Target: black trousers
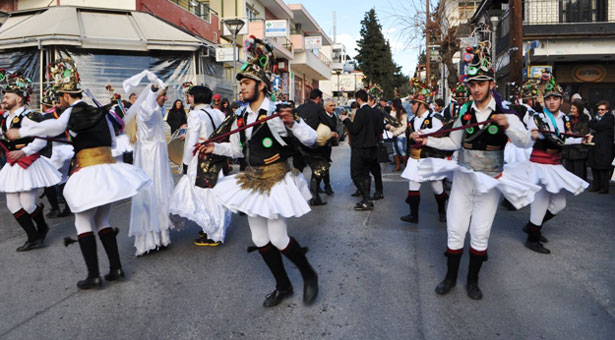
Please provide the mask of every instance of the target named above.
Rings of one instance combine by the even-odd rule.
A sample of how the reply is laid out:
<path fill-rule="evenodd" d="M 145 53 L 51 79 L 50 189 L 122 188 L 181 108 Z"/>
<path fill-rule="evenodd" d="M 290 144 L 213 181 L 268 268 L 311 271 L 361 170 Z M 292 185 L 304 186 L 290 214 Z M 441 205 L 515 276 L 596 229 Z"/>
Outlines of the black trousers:
<path fill-rule="evenodd" d="M 377 159 L 377 147 L 371 148 L 351 148 L 351 158 L 350 162 L 351 178 L 356 186 L 361 192 L 364 200 L 368 200 L 369 196 L 370 171 L 375 170 L 377 166 L 379 171 L 380 168 Z"/>
<path fill-rule="evenodd" d="M 578 177 L 582 178 L 583 180 L 587 180 L 587 159 L 565 159 L 564 161 L 564 165 L 566 169 L 570 172 L 575 174 Z"/>
<path fill-rule="evenodd" d="M 592 188 L 595 190 L 599 190 L 600 192 L 604 192 L 608 193 L 609 189 L 610 174 L 610 170 L 606 169 L 596 169 L 592 168 L 592 177 L 593 175 Z"/>

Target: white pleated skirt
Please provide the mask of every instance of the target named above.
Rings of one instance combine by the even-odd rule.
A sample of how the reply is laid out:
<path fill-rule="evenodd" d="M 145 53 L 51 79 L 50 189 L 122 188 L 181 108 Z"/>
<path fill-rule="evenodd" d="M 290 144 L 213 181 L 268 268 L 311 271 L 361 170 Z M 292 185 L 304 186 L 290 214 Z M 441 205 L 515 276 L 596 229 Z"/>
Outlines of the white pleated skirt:
<path fill-rule="evenodd" d="M 101 164 L 82 168 L 70 176 L 65 186 L 63 193 L 67 203 L 72 212 L 76 213 L 111 203 L 134 196 L 141 190 L 152 184 L 151 179 L 140 169 L 129 164 L 121 163 L 111 163 L 109 164 Z"/>
<path fill-rule="evenodd" d="M 522 148 L 515 146 L 512 142 L 508 142 L 504 149 L 504 160 L 506 164 L 513 164 L 519 162 L 528 161 L 530 157 L 531 151 L 532 153 L 532 148 Z"/>
<path fill-rule="evenodd" d="M 209 238 L 217 242 L 224 242 L 227 230 L 230 223 L 232 214 L 221 203 L 216 197 L 212 188 L 203 188 L 195 186 L 196 176 L 196 169 L 198 162 L 198 157 L 193 157 L 188 169 L 188 173 L 182 176 L 173 191 L 169 204 L 169 212 L 171 221 L 175 229 L 181 230 L 187 227 L 190 222 L 197 224 Z M 223 177 L 222 171 L 219 172 L 218 183 Z"/>
<path fill-rule="evenodd" d="M 423 177 L 418 177 L 418 167 L 421 162 L 426 159 L 420 159 L 408 158 L 406 166 L 403 172 L 402 171 L 401 177 L 409 180 L 415 182 L 420 182 L 433 181 L 442 180 L 447 177 L 443 175 L 438 175 Z"/>
<path fill-rule="evenodd" d="M 0 192 L 12 193 L 28 191 L 39 188 L 43 188 L 53 186 L 61 182 L 62 176 L 48 158 L 44 157 L 40 157 L 35 161 L 26 169 L 23 168 L 17 164 L 11 165 L 5 164 L 0 171 Z"/>
<path fill-rule="evenodd" d="M 312 197 L 305 179 L 301 173 L 295 175 L 293 172 L 288 172 L 283 179 L 274 185 L 271 189 L 270 193 L 262 193 L 252 190 L 243 190 L 237 182 L 236 175 L 225 177 L 219 180 L 213 191 L 220 202 L 229 210 L 235 213 L 242 212 L 252 217 L 257 216 L 273 219 L 295 217 L 299 217 L 311 211 L 311 209 L 307 201 Z"/>
<path fill-rule="evenodd" d="M 445 175 L 454 179 L 454 174 L 458 172 L 465 173 L 471 177 L 475 188 L 478 193 L 485 193 L 495 188 L 501 192 L 503 196 L 513 204 L 518 209 L 530 204 L 534 200 L 535 194 L 541 189 L 540 186 L 533 184 L 528 181 L 509 175 L 506 170 L 497 178 L 492 177 L 484 173 L 462 166 L 455 161 L 435 158 L 428 158 L 419 164 L 418 171 L 419 178 L 431 177 L 435 175 Z"/>
<path fill-rule="evenodd" d="M 568 171 L 560 164 L 556 165 L 536 163 L 528 160 L 528 161 L 512 164 L 505 166 L 505 171 L 512 176 L 543 187 L 549 192 L 554 194 L 558 193 L 563 189 L 575 195 L 582 193 L 590 184 Z"/>

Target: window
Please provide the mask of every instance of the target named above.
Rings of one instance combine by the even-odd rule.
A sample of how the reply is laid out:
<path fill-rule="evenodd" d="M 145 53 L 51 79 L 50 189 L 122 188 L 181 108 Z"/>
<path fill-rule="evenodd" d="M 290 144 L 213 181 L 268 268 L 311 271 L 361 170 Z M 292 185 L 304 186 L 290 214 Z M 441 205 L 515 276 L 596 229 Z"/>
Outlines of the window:
<path fill-rule="evenodd" d="M 461 1 L 458 3 L 459 15 L 459 21 L 460 23 L 464 23 L 471 19 L 480 3 L 480 1 Z"/>
<path fill-rule="evenodd" d="M 254 7 L 249 4 L 246 3 L 246 16 L 248 21 L 252 21 L 258 19 L 258 15 L 260 14 Z"/>
<path fill-rule="evenodd" d="M 560 0 L 560 22 L 596 22 L 607 21 L 607 0 Z"/>

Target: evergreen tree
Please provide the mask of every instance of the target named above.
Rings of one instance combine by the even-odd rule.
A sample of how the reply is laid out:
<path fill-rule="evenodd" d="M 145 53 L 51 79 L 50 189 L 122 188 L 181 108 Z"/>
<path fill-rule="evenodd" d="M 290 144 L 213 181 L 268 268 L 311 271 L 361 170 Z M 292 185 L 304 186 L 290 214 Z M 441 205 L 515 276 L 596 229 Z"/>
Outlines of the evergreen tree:
<path fill-rule="evenodd" d="M 360 31 L 361 39 L 357 41 L 358 46 L 357 50 L 358 54 L 355 58 L 358 69 L 364 73 L 368 85 L 379 84 L 383 89 L 385 98 L 393 98 L 395 87 L 402 87 L 408 78 L 401 73 L 401 68 L 393 61 L 391 49 L 389 42 L 384 37 L 382 31 L 382 27 L 379 23 L 374 9 L 372 9 L 365 14 L 364 18 L 361 22 L 362 26 Z"/>

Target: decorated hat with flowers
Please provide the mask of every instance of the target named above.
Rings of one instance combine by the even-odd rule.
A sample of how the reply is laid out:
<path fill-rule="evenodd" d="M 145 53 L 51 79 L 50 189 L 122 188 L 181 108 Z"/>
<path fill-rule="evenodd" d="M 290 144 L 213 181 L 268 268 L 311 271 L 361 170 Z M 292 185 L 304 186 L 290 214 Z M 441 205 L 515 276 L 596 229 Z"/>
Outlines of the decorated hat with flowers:
<path fill-rule="evenodd" d="M 433 92 L 431 88 L 426 84 L 424 80 L 415 77 L 410 80 L 411 92 L 412 93 L 410 99 L 411 102 L 418 102 L 423 103 L 427 105 L 431 104 L 433 97 Z"/>
<path fill-rule="evenodd" d="M 490 52 L 491 48 L 489 41 L 481 41 L 478 45 L 466 47 L 463 56 L 463 60 L 468 63 L 466 70 L 466 82 L 474 80 L 494 80 L 494 76 L 495 72 L 492 64 Z"/>
<path fill-rule="evenodd" d="M 68 58 L 59 59 L 49 64 L 47 71 L 49 79 L 53 81 L 55 89 L 58 93 L 81 93 L 82 91 L 80 84 L 80 77 L 75 64 L 71 57 L 66 57 Z"/>
<path fill-rule="evenodd" d="M 539 80 L 538 88 L 544 99 L 550 96 L 564 97 L 564 92 L 561 86 L 557 82 L 555 78 L 550 71 L 550 69 L 543 69 L 541 78 Z"/>
<path fill-rule="evenodd" d="M 266 92 L 269 93 L 272 91 L 271 81 L 272 75 L 276 69 L 273 51 L 273 46 L 269 43 L 257 38 L 251 35 L 246 41 L 246 51 L 248 55 L 248 61 L 244 63 L 239 72 L 237 73 L 236 78 L 238 81 L 244 78 L 249 78 L 258 81 L 264 82 L 266 86 Z"/>
<path fill-rule="evenodd" d="M 32 82 L 29 78 L 25 77 L 19 72 L 13 73 L 9 73 L 5 71 L 5 72 L 0 73 L 0 83 L 4 92 L 14 93 L 24 98 L 28 98 L 32 91 Z"/>
<path fill-rule="evenodd" d="M 109 84 L 108 83 L 105 87 L 109 94 L 110 100 L 114 102 L 118 100 L 121 100 L 121 94 L 115 92 L 114 88 Z"/>
<path fill-rule="evenodd" d="M 382 88 L 379 84 L 375 84 L 375 83 L 368 88 L 367 92 L 372 95 L 376 98 L 378 98 L 378 99 L 383 97 L 384 92 Z"/>
<path fill-rule="evenodd" d="M 41 98 L 41 104 L 48 106 L 54 106 L 57 102 L 57 94 L 53 86 L 49 85 L 44 89 L 43 94 Z"/>
<path fill-rule="evenodd" d="M 470 97 L 470 92 L 468 88 L 465 83 L 460 81 L 461 82 L 457 82 L 455 88 L 453 88 L 452 95 L 455 99 L 466 99 Z"/>

